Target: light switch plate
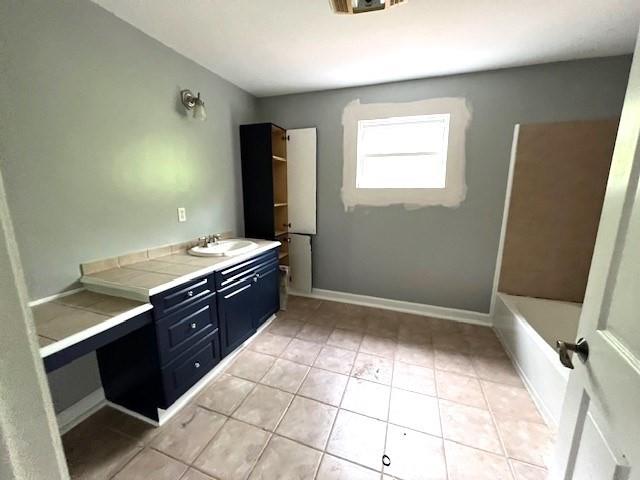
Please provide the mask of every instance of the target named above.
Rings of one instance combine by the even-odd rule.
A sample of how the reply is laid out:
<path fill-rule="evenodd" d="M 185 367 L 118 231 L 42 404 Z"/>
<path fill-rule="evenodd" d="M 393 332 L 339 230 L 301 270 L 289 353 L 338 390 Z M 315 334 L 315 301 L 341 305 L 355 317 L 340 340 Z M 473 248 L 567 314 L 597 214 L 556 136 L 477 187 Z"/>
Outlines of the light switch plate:
<path fill-rule="evenodd" d="M 178 210 L 178 221 L 181 222 L 186 222 L 187 219 L 186 214 L 186 208 L 182 207 L 178 207 L 177 212 Z"/>

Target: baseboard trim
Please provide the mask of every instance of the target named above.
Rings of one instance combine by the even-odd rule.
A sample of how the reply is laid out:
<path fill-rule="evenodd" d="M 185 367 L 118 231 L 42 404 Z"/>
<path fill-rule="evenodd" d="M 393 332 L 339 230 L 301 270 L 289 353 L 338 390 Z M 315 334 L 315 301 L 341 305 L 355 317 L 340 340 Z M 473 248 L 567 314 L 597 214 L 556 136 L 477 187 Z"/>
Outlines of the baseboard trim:
<path fill-rule="evenodd" d="M 315 288 L 310 293 L 290 291 L 290 294 L 307 297 L 366 306 L 413 314 L 426 316 L 486 326 L 492 326 L 492 322 L 489 313 L 483 313 L 437 306 L 363 295 Z"/>
<path fill-rule="evenodd" d="M 103 388 L 99 388 L 61 412 L 56 416 L 60 433 L 63 434 L 70 430 L 97 411 L 105 405 L 106 401 Z"/>

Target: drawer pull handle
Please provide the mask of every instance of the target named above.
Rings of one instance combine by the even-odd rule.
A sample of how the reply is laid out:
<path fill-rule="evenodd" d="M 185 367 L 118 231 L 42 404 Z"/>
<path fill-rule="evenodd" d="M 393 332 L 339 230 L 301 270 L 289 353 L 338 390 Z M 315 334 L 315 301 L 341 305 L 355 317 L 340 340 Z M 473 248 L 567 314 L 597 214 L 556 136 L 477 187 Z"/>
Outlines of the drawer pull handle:
<path fill-rule="evenodd" d="M 191 289 L 190 291 L 187 292 L 187 296 L 189 297 L 193 297 L 194 293 Z"/>
<path fill-rule="evenodd" d="M 231 298 L 232 297 L 251 287 L 251 285 L 249 284 L 239 289 L 228 295 L 225 295 L 224 298 L 225 299 Z"/>
<path fill-rule="evenodd" d="M 197 368 L 195 369 L 200 368 L 200 364 L 199 362 L 195 362 L 194 365 L 194 367 Z"/>
<path fill-rule="evenodd" d="M 260 277 L 260 274 L 256 273 L 253 278 L 253 282 L 256 283 L 257 283 Z"/>
<path fill-rule="evenodd" d="M 195 330 L 197 327 L 197 323 L 193 322 L 195 323 L 191 323 L 190 328 L 191 326 L 191 329 Z"/>

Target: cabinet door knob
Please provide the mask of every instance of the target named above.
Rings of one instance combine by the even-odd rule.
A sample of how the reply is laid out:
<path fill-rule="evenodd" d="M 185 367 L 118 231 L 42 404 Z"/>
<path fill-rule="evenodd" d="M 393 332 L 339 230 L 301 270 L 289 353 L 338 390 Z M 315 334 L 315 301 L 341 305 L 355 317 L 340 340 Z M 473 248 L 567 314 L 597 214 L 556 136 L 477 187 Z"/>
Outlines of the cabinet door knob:
<path fill-rule="evenodd" d="M 195 323 L 191 323 L 191 329 L 195 329 L 194 330 L 197 328 L 197 324 L 194 322 Z"/>
<path fill-rule="evenodd" d="M 256 283 L 260 277 L 260 275 L 259 274 L 255 274 L 253 278 L 253 282 Z"/>
<path fill-rule="evenodd" d="M 194 367 L 197 368 L 195 369 L 200 368 L 200 364 L 199 362 L 195 362 L 194 365 Z"/>
<path fill-rule="evenodd" d="M 193 291 L 188 291 L 187 294 L 188 297 L 193 297 L 194 293 Z"/>

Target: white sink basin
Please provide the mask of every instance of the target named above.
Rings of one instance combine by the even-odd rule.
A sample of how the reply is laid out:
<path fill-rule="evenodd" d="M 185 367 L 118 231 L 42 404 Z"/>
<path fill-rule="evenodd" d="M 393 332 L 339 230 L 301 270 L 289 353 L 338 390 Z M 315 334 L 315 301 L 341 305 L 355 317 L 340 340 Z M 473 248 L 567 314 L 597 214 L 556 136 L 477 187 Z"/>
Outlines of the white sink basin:
<path fill-rule="evenodd" d="M 230 239 L 226 240 L 222 240 L 215 243 L 211 243 L 206 247 L 197 246 L 190 249 L 188 253 L 195 256 L 207 257 L 208 256 L 233 256 L 246 253 L 258 248 L 258 245 L 254 242 L 248 240 L 236 239 Z"/>

